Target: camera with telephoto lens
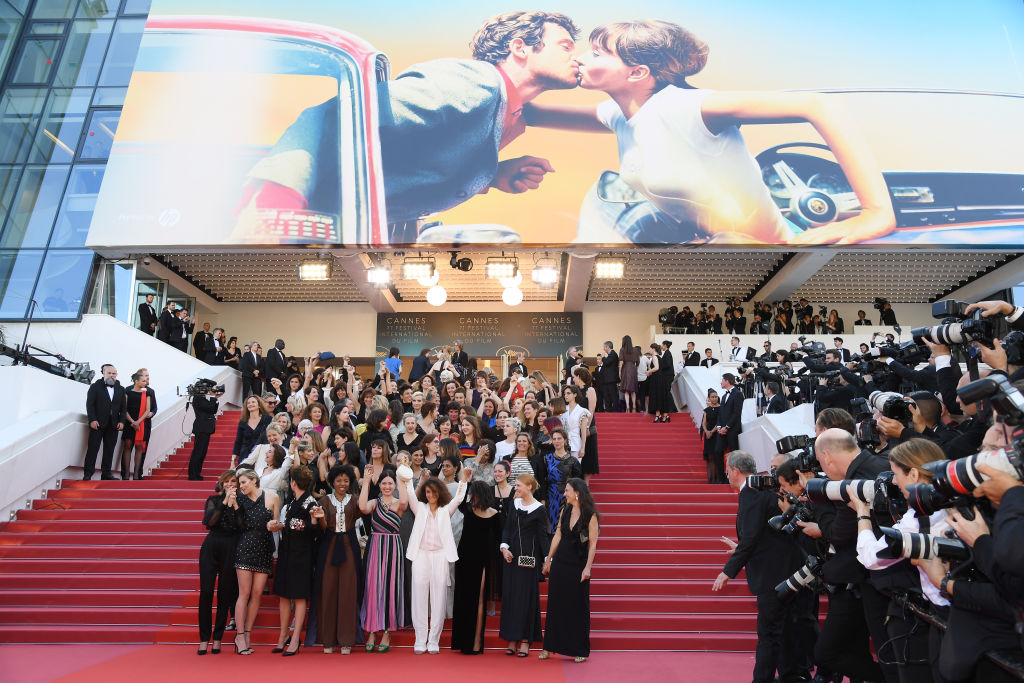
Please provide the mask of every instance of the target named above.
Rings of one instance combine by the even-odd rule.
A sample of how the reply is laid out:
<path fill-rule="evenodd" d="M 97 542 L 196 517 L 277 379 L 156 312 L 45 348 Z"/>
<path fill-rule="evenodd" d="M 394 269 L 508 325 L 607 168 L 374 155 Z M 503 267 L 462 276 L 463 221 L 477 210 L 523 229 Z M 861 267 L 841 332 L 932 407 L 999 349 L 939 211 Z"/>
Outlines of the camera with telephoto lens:
<path fill-rule="evenodd" d="M 746 485 L 755 490 L 762 491 L 779 491 L 781 487 L 774 468 L 773 467 L 769 474 L 756 474 L 748 475 L 746 479 Z"/>
<path fill-rule="evenodd" d="M 811 479 L 806 484 L 806 495 L 809 502 L 819 504 L 828 501 L 846 504 L 856 499 L 868 505 L 875 514 L 887 515 L 897 521 L 908 510 L 900 491 L 892 482 L 893 471 L 889 470 L 881 473 L 874 479 L 835 481 L 821 478 Z"/>
<path fill-rule="evenodd" d="M 841 370 L 831 370 L 821 373 L 810 373 L 809 377 L 818 378 L 825 378 L 825 386 L 828 388 L 835 388 L 841 385 Z"/>
<path fill-rule="evenodd" d="M 781 533 L 792 535 L 802 530 L 798 523 L 801 522 L 810 522 L 814 519 L 811 510 L 804 504 L 790 494 L 787 495 L 790 505 L 785 512 L 770 518 L 768 524 L 774 530 Z"/>
<path fill-rule="evenodd" d="M 873 416 L 873 411 L 867 399 L 863 398 L 855 398 L 850 403 L 850 411 L 856 424 L 855 429 L 857 439 L 861 448 L 881 446 L 881 436 L 877 427 L 877 421 Z"/>
<path fill-rule="evenodd" d="M 803 588 L 810 586 L 821 577 L 823 565 L 822 560 L 816 556 L 810 555 L 807 559 L 805 564 L 791 576 L 777 585 L 775 589 L 779 600 L 786 601 L 792 598 Z"/>
<path fill-rule="evenodd" d="M 873 308 L 879 311 L 883 311 L 885 305 L 890 303 L 889 300 L 881 297 L 876 297 L 873 304 Z"/>
<path fill-rule="evenodd" d="M 809 437 L 805 435 L 790 435 L 776 441 L 777 453 L 786 454 L 796 451 L 800 451 L 792 458 L 798 471 L 805 472 L 821 472 L 821 466 L 817 459 L 814 450 L 815 437 Z"/>
<path fill-rule="evenodd" d="M 972 314 L 966 313 L 967 303 L 953 300 L 945 300 L 932 303 L 932 317 L 942 320 L 942 325 L 914 328 L 911 333 L 915 340 L 922 339 L 949 347 L 964 346 L 974 342 L 979 342 L 991 348 L 997 333 L 997 321 L 982 317 L 983 312 L 980 308 Z"/>
<path fill-rule="evenodd" d="M 195 397 L 204 396 L 208 394 L 221 394 L 225 393 L 225 387 L 223 384 L 219 385 L 214 381 L 206 378 L 201 378 L 185 388 L 185 395 L 189 397 Z"/>
<path fill-rule="evenodd" d="M 868 402 L 871 407 L 885 417 L 908 425 L 912 420 L 912 416 L 909 409 L 914 402 L 895 392 L 874 391 L 869 395 Z"/>
<path fill-rule="evenodd" d="M 880 558 L 891 559 L 920 559 L 925 560 L 935 558 L 947 561 L 960 562 L 968 560 L 971 555 L 970 549 L 950 530 L 947 537 L 921 533 L 908 532 L 888 527 L 879 527 L 888 548 L 877 553 Z"/>

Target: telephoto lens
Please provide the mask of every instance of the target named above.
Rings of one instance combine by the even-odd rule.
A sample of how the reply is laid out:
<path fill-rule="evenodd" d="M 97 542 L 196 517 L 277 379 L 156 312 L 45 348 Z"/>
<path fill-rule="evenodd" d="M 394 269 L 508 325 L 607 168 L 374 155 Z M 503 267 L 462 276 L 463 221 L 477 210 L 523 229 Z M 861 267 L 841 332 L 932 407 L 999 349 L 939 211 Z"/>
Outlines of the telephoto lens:
<path fill-rule="evenodd" d="M 851 487 L 853 491 L 853 497 L 870 505 L 873 504 L 876 489 L 874 480 L 848 480 L 834 481 L 826 479 L 812 479 L 806 482 L 806 491 L 807 499 L 813 503 L 821 503 L 828 501 L 848 503 L 852 500 L 847 487 Z"/>
<path fill-rule="evenodd" d="M 909 532 L 887 527 L 880 528 L 888 548 L 878 555 L 892 559 L 900 558 L 925 560 L 935 558 L 950 561 L 960 562 L 969 559 L 971 554 L 969 548 L 958 538 L 950 539 L 935 535 Z"/>
<path fill-rule="evenodd" d="M 937 490 L 933 484 L 918 483 L 907 486 L 907 501 L 909 508 L 914 509 L 917 514 L 927 516 L 934 514 L 937 510 L 954 507 L 963 499 L 959 495 L 948 496 Z"/>
<path fill-rule="evenodd" d="M 950 497 L 958 495 L 969 494 L 988 478 L 977 470 L 978 465 L 985 465 L 1008 474 L 1021 481 L 1024 472 L 1024 467 L 1015 449 L 1011 446 L 1006 448 L 980 452 L 971 456 L 954 460 L 934 461 L 923 466 L 935 475 L 933 485 L 936 490 Z"/>
<path fill-rule="evenodd" d="M 790 523 L 800 510 L 799 505 L 791 505 L 785 512 L 770 518 L 768 523 L 771 528 L 778 532 L 782 532 L 785 527 Z"/>
<path fill-rule="evenodd" d="M 817 578 L 821 571 L 821 562 L 816 556 L 809 556 L 804 566 L 799 569 L 791 576 L 776 586 L 777 597 L 782 601 L 786 601 L 794 597 L 798 591 L 812 583 Z"/>

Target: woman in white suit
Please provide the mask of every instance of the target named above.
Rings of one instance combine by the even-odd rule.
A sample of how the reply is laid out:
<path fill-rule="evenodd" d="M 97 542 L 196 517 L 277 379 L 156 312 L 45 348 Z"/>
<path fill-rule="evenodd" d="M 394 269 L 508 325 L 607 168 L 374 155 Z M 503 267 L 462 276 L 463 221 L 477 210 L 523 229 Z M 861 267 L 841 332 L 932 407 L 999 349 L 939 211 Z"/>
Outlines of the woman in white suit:
<path fill-rule="evenodd" d="M 413 490 L 409 468 L 401 467 L 398 473 L 408 491 L 409 506 L 416 517 L 405 556 L 412 562 L 412 618 L 415 631 L 414 654 L 439 654 L 439 643 L 446 613 L 447 584 L 449 576 L 449 564 L 459 560 L 450 521 L 451 515 L 463 501 L 468 483 L 472 477 L 472 469 L 462 469 L 462 479 L 453 498 L 444 483 L 435 477 L 428 478 L 420 486 L 418 491 Z"/>

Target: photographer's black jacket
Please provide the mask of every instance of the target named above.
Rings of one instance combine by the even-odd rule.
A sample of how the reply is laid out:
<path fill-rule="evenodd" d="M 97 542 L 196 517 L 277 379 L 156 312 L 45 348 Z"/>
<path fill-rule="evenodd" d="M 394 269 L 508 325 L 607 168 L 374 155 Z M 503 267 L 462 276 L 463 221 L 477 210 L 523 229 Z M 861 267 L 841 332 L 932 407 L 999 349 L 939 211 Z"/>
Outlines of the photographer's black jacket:
<path fill-rule="evenodd" d="M 994 538 L 1024 540 L 1024 486 L 1018 486 L 1009 489 L 1004 495 L 994 520 L 993 529 Z M 1024 543 L 1016 542 L 1001 542 L 995 544 L 994 555 L 995 562 L 1008 571 L 1012 571 L 1019 576 L 1024 577 Z"/>
<path fill-rule="evenodd" d="M 936 371 L 934 367 L 930 365 L 921 370 L 913 370 L 904 365 L 896 360 L 892 360 L 888 365 L 891 370 L 903 379 L 914 382 L 924 390 L 935 393 L 939 390 Z"/>
<path fill-rule="evenodd" d="M 772 516 L 780 514 L 777 497 L 773 492 L 756 490 L 745 485 L 739 494 L 736 527 L 738 544 L 722 571 L 732 579 L 745 567 L 748 587 L 754 595 L 774 591 L 776 585 L 791 576 L 804 562 L 803 554 L 793 537 L 773 530 L 767 523 Z"/>
<path fill-rule="evenodd" d="M 216 398 L 208 396 L 197 396 L 192 399 L 192 407 L 195 412 L 195 416 L 192 429 L 192 434 L 215 434 L 216 418 L 219 403 Z"/>

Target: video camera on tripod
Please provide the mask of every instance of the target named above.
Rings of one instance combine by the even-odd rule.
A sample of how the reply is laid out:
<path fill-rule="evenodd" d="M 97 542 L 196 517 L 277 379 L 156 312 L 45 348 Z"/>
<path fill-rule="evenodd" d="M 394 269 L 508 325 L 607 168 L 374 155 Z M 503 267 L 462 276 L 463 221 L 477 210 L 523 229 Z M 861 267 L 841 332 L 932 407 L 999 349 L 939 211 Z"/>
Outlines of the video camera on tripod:
<path fill-rule="evenodd" d="M 204 378 L 200 378 L 193 383 L 185 387 L 184 394 L 178 389 L 178 396 L 184 395 L 191 398 L 203 396 L 208 394 L 221 395 L 225 393 L 225 385 L 219 384 L 212 380 Z"/>

